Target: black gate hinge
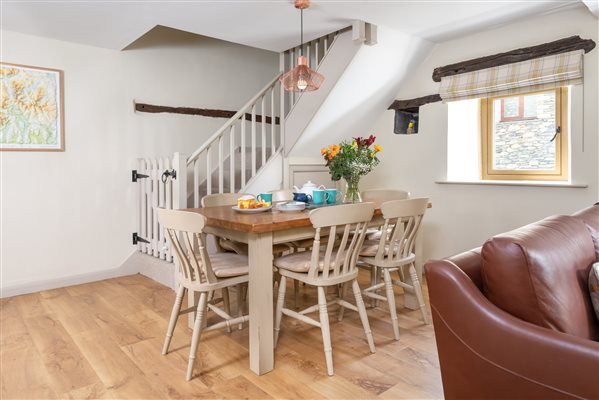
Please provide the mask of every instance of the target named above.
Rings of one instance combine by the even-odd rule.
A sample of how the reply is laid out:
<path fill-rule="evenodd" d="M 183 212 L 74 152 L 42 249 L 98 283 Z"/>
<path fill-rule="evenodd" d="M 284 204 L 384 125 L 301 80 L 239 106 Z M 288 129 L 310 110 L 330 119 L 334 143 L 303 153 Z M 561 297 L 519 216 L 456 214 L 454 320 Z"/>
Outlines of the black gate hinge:
<path fill-rule="evenodd" d="M 132 182 L 137 182 L 138 180 L 139 179 L 146 178 L 150 177 L 148 175 L 140 174 L 136 171 L 138 170 L 132 170 Z"/>
<path fill-rule="evenodd" d="M 150 243 L 149 241 L 139 236 L 138 236 L 137 232 L 134 232 L 132 235 L 132 241 L 133 245 L 137 245 L 139 243 Z"/>

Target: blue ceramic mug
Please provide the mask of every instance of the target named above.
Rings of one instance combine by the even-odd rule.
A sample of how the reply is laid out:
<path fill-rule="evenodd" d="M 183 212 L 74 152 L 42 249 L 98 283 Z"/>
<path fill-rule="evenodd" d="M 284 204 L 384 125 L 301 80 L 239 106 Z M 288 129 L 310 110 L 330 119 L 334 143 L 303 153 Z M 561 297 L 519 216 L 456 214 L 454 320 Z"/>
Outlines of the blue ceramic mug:
<path fill-rule="evenodd" d="M 312 196 L 308 195 L 304 193 L 293 193 L 294 197 L 293 198 L 294 201 L 298 201 L 306 203 L 310 202 L 312 200 Z"/>
<path fill-rule="evenodd" d="M 316 205 L 320 205 L 325 203 L 328 199 L 328 195 L 326 191 L 324 190 L 319 189 L 315 189 L 314 191 L 313 189 L 313 203 Z"/>
<path fill-rule="evenodd" d="M 327 196 L 326 200 L 328 205 L 329 204 L 335 204 L 340 198 L 342 194 L 341 192 L 336 189 L 326 189 Z"/>

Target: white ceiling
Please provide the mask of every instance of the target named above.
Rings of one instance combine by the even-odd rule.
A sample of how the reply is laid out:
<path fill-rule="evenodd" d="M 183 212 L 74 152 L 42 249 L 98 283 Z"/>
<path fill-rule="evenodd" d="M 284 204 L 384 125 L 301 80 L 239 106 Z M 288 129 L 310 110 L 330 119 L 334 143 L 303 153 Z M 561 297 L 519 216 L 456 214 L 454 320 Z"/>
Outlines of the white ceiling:
<path fill-rule="evenodd" d="M 121 0 L 87 1 L 51 0 L 1 0 L 1 24 L 3 29 L 112 49 L 122 49 L 158 24 L 164 26 L 269 50 L 280 51 L 299 44 L 299 12 L 293 6 L 293 0 L 157 0 L 153 1 Z M 516 20 L 566 7 L 583 6 L 579 0 L 529 0 L 525 1 L 503 0 L 360 0 L 314 0 L 311 8 L 304 12 L 305 37 L 310 39 L 349 25 L 355 18 L 421 37 L 436 42 L 440 42 Z"/>

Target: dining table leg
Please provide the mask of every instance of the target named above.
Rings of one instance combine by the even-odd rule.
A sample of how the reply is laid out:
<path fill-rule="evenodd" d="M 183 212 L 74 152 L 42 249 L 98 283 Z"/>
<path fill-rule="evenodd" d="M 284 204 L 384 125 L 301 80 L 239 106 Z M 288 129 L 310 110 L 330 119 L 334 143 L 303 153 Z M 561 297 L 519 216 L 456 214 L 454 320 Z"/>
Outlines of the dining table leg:
<path fill-rule="evenodd" d="M 249 271 L 249 350 L 250 369 L 259 376 L 273 370 L 274 362 L 273 319 L 273 258 L 272 253 L 273 241 L 271 232 L 265 233 L 249 233 L 248 241 Z"/>

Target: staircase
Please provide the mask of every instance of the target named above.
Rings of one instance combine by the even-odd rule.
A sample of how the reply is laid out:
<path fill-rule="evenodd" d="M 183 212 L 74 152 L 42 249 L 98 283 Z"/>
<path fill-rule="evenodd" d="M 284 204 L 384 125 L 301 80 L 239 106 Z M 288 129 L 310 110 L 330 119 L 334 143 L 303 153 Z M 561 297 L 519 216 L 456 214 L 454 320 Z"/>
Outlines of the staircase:
<path fill-rule="evenodd" d="M 187 157 L 178 153 L 171 159 L 139 159 L 137 173 L 149 176 L 139 186 L 138 237 L 147 239 L 148 243 L 138 242 L 138 250 L 169 261 L 172 257 L 166 248 L 166 241 L 160 228 L 154 211 L 156 207 L 176 208 L 200 207 L 202 197 L 209 194 L 232 192 L 258 192 L 275 189 L 283 184 L 284 159 L 335 85 L 362 44 L 373 40 L 366 32 L 375 32 L 375 28 L 358 20 L 353 26 L 332 33 L 303 44 L 280 54 L 280 70 L 284 71 L 295 67 L 301 50 L 308 56 L 309 66 L 325 75 L 325 81 L 318 91 L 307 93 L 285 92 L 279 81 L 280 73 L 269 82 L 234 115 L 228 120 L 199 148 Z"/>

